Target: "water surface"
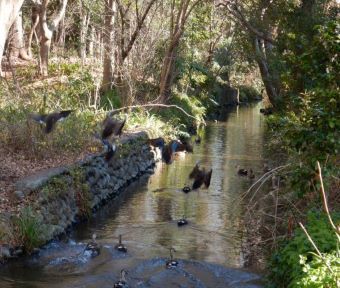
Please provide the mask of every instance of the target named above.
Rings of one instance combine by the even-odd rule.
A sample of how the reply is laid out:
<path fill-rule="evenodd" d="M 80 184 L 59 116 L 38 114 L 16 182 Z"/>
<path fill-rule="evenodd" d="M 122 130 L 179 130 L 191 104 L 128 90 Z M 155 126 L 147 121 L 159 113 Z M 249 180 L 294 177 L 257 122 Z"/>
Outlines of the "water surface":
<path fill-rule="evenodd" d="M 242 216 L 243 210 L 241 195 L 253 181 L 237 175 L 237 166 L 254 170 L 257 177 L 261 175 L 263 160 L 263 136 L 264 124 L 259 111 L 259 105 L 239 107 L 230 112 L 225 122 L 211 123 L 207 126 L 200 144 L 194 146 L 194 154 L 179 154 L 171 166 L 158 163 L 153 175 L 143 177 L 128 187 L 119 200 L 105 206 L 88 222 L 80 224 L 65 241 L 54 242 L 47 245 L 38 255 L 10 263 L 0 269 L 0 287 L 113 287 L 113 283 L 119 279 L 119 272 L 123 267 L 129 271 L 127 279 L 130 287 L 261 287 L 258 283 L 259 276 L 243 269 L 244 259 L 241 247 L 243 232 Z M 202 188 L 187 194 L 182 192 L 182 187 L 191 183 L 187 177 L 197 161 L 204 167 L 214 169 L 209 189 Z M 102 246 L 101 254 L 95 259 L 83 253 L 84 247 L 91 237 L 92 233 L 96 233 L 98 241 Z M 179 261 L 179 267 L 175 269 L 165 269 L 165 262 L 169 255 L 168 247 L 176 248 L 175 256 Z M 123 235 L 123 242 L 128 248 L 127 255 L 114 249 L 119 234 Z M 177 227 L 177 220 L 184 217 L 190 222 L 188 226 Z"/>

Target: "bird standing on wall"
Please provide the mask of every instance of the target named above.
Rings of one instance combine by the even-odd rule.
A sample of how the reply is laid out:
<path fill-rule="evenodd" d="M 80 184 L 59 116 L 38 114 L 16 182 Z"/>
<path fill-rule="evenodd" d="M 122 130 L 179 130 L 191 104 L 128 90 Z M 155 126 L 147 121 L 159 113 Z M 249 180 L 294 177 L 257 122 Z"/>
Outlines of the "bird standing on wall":
<path fill-rule="evenodd" d="M 102 139 L 106 139 L 110 137 L 112 135 L 120 137 L 122 133 L 122 130 L 126 122 L 126 117 L 125 119 L 121 121 L 114 119 L 113 119 L 109 116 L 107 116 L 104 121 L 103 124 L 103 128 L 104 126 L 102 133 Z"/>
<path fill-rule="evenodd" d="M 44 132 L 47 134 L 53 131 L 53 130 L 55 126 L 58 121 L 63 121 L 66 117 L 70 116 L 68 115 L 74 111 L 75 110 L 64 110 L 64 111 L 49 113 L 51 114 L 39 114 L 33 113 L 35 114 L 30 114 L 30 118 L 37 122 L 41 124 L 45 124 L 45 127 Z"/>

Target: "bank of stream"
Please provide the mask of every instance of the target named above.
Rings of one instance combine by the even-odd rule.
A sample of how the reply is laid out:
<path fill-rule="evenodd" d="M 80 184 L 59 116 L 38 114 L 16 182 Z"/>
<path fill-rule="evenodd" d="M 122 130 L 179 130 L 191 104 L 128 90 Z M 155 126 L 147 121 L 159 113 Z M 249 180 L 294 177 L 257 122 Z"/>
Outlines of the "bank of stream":
<path fill-rule="evenodd" d="M 200 144 L 195 145 L 193 154 L 179 154 L 171 165 L 158 163 L 152 175 L 145 175 L 128 187 L 120 197 L 99 209 L 94 217 L 87 222 L 79 224 L 64 240 L 50 242 L 36 255 L 10 262 L 0 268 L 0 287 L 112 287 L 114 282 L 119 279 L 119 271 L 123 268 L 129 271 L 127 279 L 130 287 L 261 287 L 261 276 L 252 269 L 244 270 L 245 257 L 241 247 L 244 240 L 243 207 L 241 195 L 251 184 L 253 180 L 237 175 L 237 166 L 253 169 L 257 177 L 261 176 L 265 153 L 263 140 L 264 122 L 259 112 L 260 104 L 249 106 L 237 107 L 230 112 L 225 122 L 211 123 L 207 126 Z M 214 169 L 210 187 L 186 194 L 182 192 L 182 186 L 189 184 L 188 175 L 197 161 L 204 167 Z M 102 247 L 100 256 L 92 258 L 82 252 L 93 233 L 97 233 L 97 238 Z M 168 247 L 176 248 L 175 258 L 179 259 L 179 267 L 174 269 L 165 269 L 165 261 L 169 255 Z M 116 251 L 114 247 L 118 240 L 118 235 L 122 235 L 124 243 L 128 248 L 127 254 Z M 190 222 L 187 226 L 177 227 L 177 220 L 184 217 Z"/>

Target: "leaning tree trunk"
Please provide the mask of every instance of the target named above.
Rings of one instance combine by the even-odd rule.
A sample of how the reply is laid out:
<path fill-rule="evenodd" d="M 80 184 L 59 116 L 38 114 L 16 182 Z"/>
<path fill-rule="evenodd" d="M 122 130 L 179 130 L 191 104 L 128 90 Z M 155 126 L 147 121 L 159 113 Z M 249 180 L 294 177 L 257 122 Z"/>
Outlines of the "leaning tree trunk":
<path fill-rule="evenodd" d="M 1 63 L 1 61 L 8 32 L 13 23 L 18 15 L 19 12 L 24 1 L 25 0 L 1 0 L 0 3 L 0 76 L 2 76 Z"/>
<path fill-rule="evenodd" d="M 104 50 L 104 59 L 103 76 L 101 88 L 101 91 L 105 93 L 111 89 L 113 84 L 114 76 L 114 52 L 115 48 L 114 37 L 114 26 L 116 11 L 116 0 L 105 0 L 106 12 L 105 11 L 104 26 L 103 38 Z"/>
<path fill-rule="evenodd" d="M 163 64 L 161 72 L 160 81 L 159 91 L 160 95 L 160 99 L 161 103 L 166 103 L 169 99 L 171 95 L 171 89 L 175 75 L 175 60 L 177 55 L 176 50 L 177 49 L 173 49 L 167 51 Z"/>
<path fill-rule="evenodd" d="M 30 60 L 30 58 L 27 53 L 25 46 L 23 29 L 22 22 L 22 11 L 19 11 L 18 15 L 13 24 L 10 30 L 9 37 L 8 35 L 9 41 L 9 45 L 10 57 L 19 57 L 25 60 Z"/>
<path fill-rule="evenodd" d="M 273 75 L 270 73 L 269 66 L 262 47 L 261 47 L 259 42 L 262 41 L 255 37 L 254 42 L 254 47 L 256 59 L 256 61 L 258 64 L 262 80 L 266 90 L 266 92 L 270 101 L 273 106 L 275 108 L 280 101 L 280 95 L 278 92 L 279 88 L 277 87 L 276 87 Z"/>
<path fill-rule="evenodd" d="M 39 16 L 40 20 L 39 22 L 40 50 L 40 67 L 39 71 L 42 76 L 48 76 L 48 61 L 52 38 L 53 34 L 64 15 L 66 10 L 67 0 L 63 0 L 58 12 L 52 21 L 50 25 L 48 25 L 47 20 L 47 7 L 50 1 L 51 0 L 43 0 L 40 6 Z"/>

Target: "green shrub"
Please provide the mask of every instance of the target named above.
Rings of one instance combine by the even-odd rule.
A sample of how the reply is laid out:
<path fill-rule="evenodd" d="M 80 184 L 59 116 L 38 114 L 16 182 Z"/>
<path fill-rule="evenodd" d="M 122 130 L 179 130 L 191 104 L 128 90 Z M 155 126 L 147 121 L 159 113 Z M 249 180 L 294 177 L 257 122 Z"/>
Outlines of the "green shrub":
<path fill-rule="evenodd" d="M 270 271 L 269 278 L 271 284 L 267 287 L 301 287 L 296 284 L 309 278 L 313 280 L 313 276 L 308 274 L 309 272 L 314 273 L 314 268 L 309 270 L 305 268 L 307 264 L 316 269 L 325 269 L 318 266 L 318 262 L 317 257 L 313 255 L 310 251 L 314 251 L 314 249 L 308 240 L 302 229 L 298 228 L 295 232 L 293 239 L 288 242 L 283 243 L 278 251 L 274 253 L 269 263 L 268 271 Z M 328 218 L 323 213 L 316 211 L 308 212 L 306 229 L 317 246 L 321 253 L 332 255 L 338 250 L 337 238 L 329 223 Z M 332 217 L 336 223 L 340 220 L 340 213 L 334 213 Z M 324 281 L 328 281 L 326 277 Z"/>
<path fill-rule="evenodd" d="M 85 179 L 85 174 L 84 169 L 80 168 L 75 168 L 70 171 L 70 174 L 72 178 L 72 189 L 74 189 L 78 208 L 80 217 L 84 218 L 88 218 L 91 216 L 92 212 L 91 203 L 92 195 L 90 192 L 90 188 Z M 71 187 L 67 188 L 71 190 Z"/>
<path fill-rule="evenodd" d="M 33 211 L 31 207 L 25 207 L 20 211 L 18 216 L 14 219 L 14 223 L 18 234 L 18 239 L 20 244 L 24 246 L 26 252 L 31 253 L 34 248 L 39 246 L 42 244 L 42 240 L 41 233 L 43 233 L 43 228 L 41 224 L 41 220 L 40 220 L 38 215 Z"/>
<path fill-rule="evenodd" d="M 300 263 L 302 266 L 303 273 L 292 283 L 291 287 L 302 288 L 308 288 L 331 287 L 340 287 L 340 250 L 329 253 L 325 253 L 323 256 L 324 259 L 321 259 L 318 255 L 314 254 L 313 260 L 308 262 L 306 256 L 300 256 Z M 324 262 L 326 261 L 333 272 L 332 273 Z"/>

